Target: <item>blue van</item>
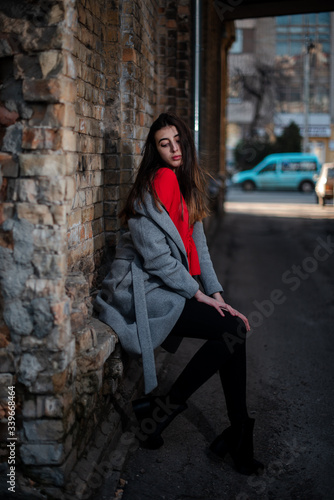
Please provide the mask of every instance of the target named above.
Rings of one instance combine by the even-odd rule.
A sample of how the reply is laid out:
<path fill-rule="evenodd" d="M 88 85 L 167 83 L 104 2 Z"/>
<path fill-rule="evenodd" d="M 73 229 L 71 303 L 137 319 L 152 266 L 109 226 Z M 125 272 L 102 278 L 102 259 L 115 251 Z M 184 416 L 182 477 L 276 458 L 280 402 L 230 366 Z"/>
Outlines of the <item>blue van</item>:
<path fill-rule="evenodd" d="M 231 180 L 232 184 L 241 186 L 245 190 L 250 191 L 256 189 L 268 189 L 299 190 L 303 192 L 309 192 L 314 190 L 314 175 L 319 173 L 320 167 L 319 161 L 315 155 L 302 153 L 281 153 L 268 155 L 256 166 L 250 170 L 242 171 L 233 175 Z"/>

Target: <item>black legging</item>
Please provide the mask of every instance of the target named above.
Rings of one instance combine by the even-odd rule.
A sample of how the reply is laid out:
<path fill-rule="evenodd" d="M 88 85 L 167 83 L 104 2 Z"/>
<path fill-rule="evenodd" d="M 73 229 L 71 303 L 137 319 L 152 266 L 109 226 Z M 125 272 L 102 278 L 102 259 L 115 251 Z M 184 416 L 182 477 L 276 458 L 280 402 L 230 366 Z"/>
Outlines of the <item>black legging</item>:
<path fill-rule="evenodd" d="M 213 307 L 197 301 L 193 298 L 187 301 L 180 317 L 170 335 L 175 336 L 208 340 L 195 354 L 173 385 L 169 394 L 172 400 L 176 402 L 184 402 L 215 373 L 219 371 L 220 376 L 225 396 L 227 410 L 230 421 L 242 421 L 248 418 L 246 402 L 246 352 L 245 345 L 246 331 L 243 321 L 239 318 L 235 317 L 224 311 L 224 318 Z"/>

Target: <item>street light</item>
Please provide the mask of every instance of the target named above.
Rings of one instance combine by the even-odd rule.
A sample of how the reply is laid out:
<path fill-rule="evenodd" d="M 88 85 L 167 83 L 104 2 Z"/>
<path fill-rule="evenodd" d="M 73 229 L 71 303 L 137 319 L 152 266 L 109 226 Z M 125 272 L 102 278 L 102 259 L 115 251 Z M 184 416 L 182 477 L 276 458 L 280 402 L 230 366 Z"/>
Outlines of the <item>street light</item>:
<path fill-rule="evenodd" d="M 310 55 L 311 51 L 315 46 L 311 39 L 310 39 L 308 33 L 306 36 L 306 51 L 304 61 L 304 129 L 303 146 L 303 150 L 305 153 L 309 152 L 309 135 L 308 131 L 309 123 L 309 110 L 310 88 Z"/>

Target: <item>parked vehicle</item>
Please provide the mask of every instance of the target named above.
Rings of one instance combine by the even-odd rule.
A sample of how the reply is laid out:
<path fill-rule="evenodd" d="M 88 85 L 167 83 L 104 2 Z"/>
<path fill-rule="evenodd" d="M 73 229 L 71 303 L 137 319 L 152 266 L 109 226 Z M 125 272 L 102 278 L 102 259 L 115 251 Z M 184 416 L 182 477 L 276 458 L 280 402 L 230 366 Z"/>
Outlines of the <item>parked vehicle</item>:
<path fill-rule="evenodd" d="M 319 203 L 325 205 L 326 200 L 333 199 L 334 191 L 334 163 L 325 163 L 322 167 L 319 175 L 316 182 L 315 189 L 318 204 Z"/>
<path fill-rule="evenodd" d="M 282 153 L 278 154 L 272 154 L 267 156 L 256 166 L 253 169 L 239 172 L 232 176 L 232 183 L 241 186 L 244 190 L 249 191 L 256 189 L 269 189 L 298 190 L 305 192 L 313 191 L 315 186 L 314 175 L 318 173 L 320 169 L 320 165 L 316 156 L 311 154 L 297 153 Z"/>

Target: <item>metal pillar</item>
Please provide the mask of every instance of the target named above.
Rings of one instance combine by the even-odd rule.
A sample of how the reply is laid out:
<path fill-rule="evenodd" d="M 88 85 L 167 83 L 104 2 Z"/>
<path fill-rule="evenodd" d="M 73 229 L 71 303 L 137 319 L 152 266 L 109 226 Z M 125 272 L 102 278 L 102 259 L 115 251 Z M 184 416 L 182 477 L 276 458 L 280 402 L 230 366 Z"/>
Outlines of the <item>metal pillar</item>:
<path fill-rule="evenodd" d="M 303 148 L 303 152 L 309 152 L 309 111 L 310 89 L 310 53 L 314 46 L 313 42 L 307 38 L 306 43 L 306 51 L 304 61 L 304 125 Z"/>

